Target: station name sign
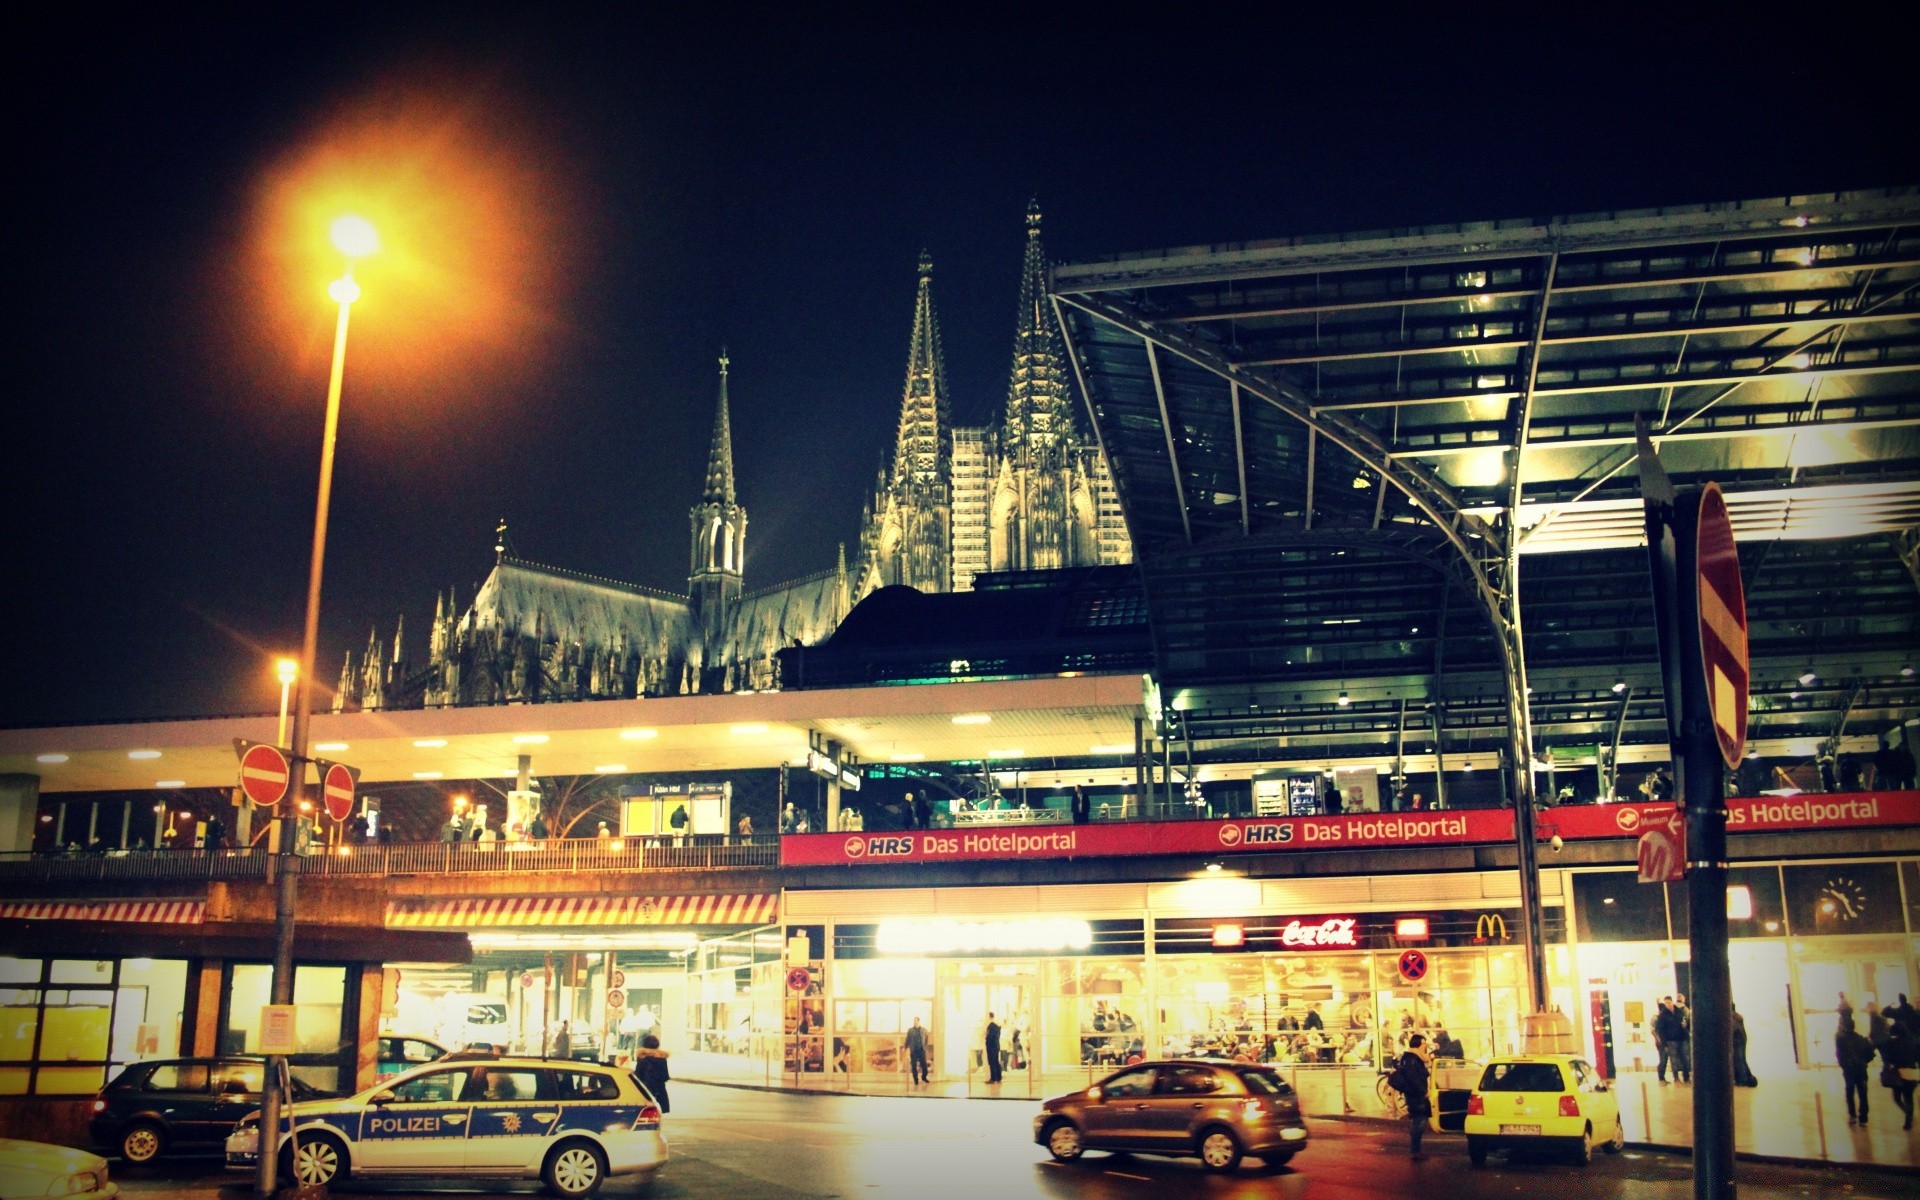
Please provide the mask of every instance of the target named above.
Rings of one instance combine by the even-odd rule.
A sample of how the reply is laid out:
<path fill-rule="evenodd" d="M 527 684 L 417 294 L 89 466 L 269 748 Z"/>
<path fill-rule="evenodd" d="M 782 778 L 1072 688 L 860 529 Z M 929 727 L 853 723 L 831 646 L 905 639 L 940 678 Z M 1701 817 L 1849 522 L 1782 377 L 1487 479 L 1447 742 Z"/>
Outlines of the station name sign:
<path fill-rule="evenodd" d="M 1172 822 L 1106 822 L 1069 826 L 785 835 L 780 843 L 781 863 L 792 866 L 890 864 L 960 861 L 1008 861 L 1139 855 L 1285 853 L 1313 850 L 1508 843 L 1513 839 L 1513 813 L 1506 809 L 1465 809 L 1416 812 Z M 1735 834 L 1816 829 L 1920 825 L 1920 791 L 1744 798 L 1729 801 L 1729 831 Z M 1558 835 L 1564 840 L 1637 838 L 1644 825 L 1666 821 L 1674 807 L 1668 803 L 1551 806 L 1538 817 L 1540 838 Z"/>

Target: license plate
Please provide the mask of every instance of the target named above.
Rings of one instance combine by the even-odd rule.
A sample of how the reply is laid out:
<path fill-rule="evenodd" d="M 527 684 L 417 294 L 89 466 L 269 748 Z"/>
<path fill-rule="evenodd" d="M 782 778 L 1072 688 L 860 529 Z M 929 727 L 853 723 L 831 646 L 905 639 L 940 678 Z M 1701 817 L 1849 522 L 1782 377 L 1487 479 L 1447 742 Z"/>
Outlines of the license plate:
<path fill-rule="evenodd" d="M 1500 1128 L 1501 1135 L 1513 1135 L 1540 1136 L 1542 1126 L 1534 1125 L 1502 1124 Z"/>

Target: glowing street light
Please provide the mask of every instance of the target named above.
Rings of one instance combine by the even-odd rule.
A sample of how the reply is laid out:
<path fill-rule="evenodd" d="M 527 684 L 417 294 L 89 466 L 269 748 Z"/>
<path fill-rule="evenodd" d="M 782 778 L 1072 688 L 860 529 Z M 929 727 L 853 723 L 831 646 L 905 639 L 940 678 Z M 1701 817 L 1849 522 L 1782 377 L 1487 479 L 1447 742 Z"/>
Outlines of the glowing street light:
<path fill-rule="evenodd" d="M 283 658 L 276 661 L 276 670 L 281 689 L 278 730 L 276 738 L 276 746 L 285 746 L 286 742 L 290 689 L 299 674 L 299 665 L 296 660 Z"/>
<path fill-rule="evenodd" d="M 329 230 L 332 242 L 345 258 L 343 275 L 329 286 L 328 294 L 339 307 L 329 378 L 302 645 L 295 671 L 291 737 L 288 746 L 292 772 L 288 797 L 292 814 L 311 812 L 314 805 L 307 795 L 307 757 L 312 685 L 335 449 L 351 305 L 362 295 L 353 277 L 354 261 L 378 251 L 379 241 L 373 226 L 361 216 L 345 215 L 334 220 Z M 278 871 L 276 898 L 276 938 L 271 1000 L 276 1005 L 289 1005 L 293 999 L 293 952 L 296 875 L 283 864 Z M 262 1130 L 278 1129 L 284 1057 L 272 1057 L 262 1100 Z M 255 1192 L 263 1198 L 275 1191 L 277 1155 L 260 1154 Z M 293 850 L 293 837 L 286 820 L 279 822 L 279 854 Z"/>

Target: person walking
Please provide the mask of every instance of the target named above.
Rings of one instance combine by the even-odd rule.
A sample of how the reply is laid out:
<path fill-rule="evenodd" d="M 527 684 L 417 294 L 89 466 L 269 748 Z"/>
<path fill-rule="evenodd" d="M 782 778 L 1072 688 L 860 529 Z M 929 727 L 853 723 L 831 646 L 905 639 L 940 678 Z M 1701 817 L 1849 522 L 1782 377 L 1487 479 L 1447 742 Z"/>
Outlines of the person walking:
<path fill-rule="evenodd" d="M 1737 1007 L 1730 1004 L 1732 1029 L 1733 1065 L 1734 1085 L 1740 1087 L 1757 1087 L 1758 1079 L 1752 1072 L 1747 1059 L 1748 1033 L 1744 1016 L 1738 1012 Z"/>
<path fill-rule="evenodd" d="M 1870 1042 L 1856 1031 L 1851 1012 L 1840 1019 L 1835 1039 L 1835 1055 L 1842 1073 L 1849 1124 L 1863 1126 L 1867 1123 L 1869 1105 L 1867 1088 L 1868 1067 L 1875 1055 L 1875 1051 Z"/>
<path fill-rule="evenodd" d="M 1864 1009 L 1867 1019 L 1867 1030 L 1865 1035 L 1876 1050 L 1884 1056 L 1885 1047 L 1890 1033 L 1892 1023 L 1876 1002 L 1869 1001 Z"/>
<path fill-rule="evenodd" d="M 1394 1073 L 1398 1078 L 1397 1088 L 1405 1101 L 1409 1120 L 1410 1156 L 1416 1158 L 1421 1156 L 1423 1136 L 1432 1113 L 1429 1092 L 1431 1073 L 1425 1053 L 1425 1035 L 1416 1033 L 1409 1039 L 1408 1047 L 1401 1055 Z"/>
<path fill-rule="evenodd" d="M 753 827 L 750 814 L 743 813 L 737 824 L 737 836 L 744 841 L 750 841 L 753 836 Z"/>
<path fill-rule="evenodd" d="M 554 1032 L 550 1049 L 551 1057 L 565 1059 L 570 1059 L 572 1055 L 572 1039 L 569 1021 L 563 1020 Z"/>
<path fill-rule="evenodd" d="M 1652 1025 L 1652 1034 L 1657 1056 L 1656 1072 L 1659 1084 L 1668 1084 L 1667 1072 L 1673 1061 L 1673 1032 L 1676 1019 L 1672 1008 L 1671 997 L 1661 997 L 1657 1002 L 1657 1009 Z M 1677 1067 L 1674 1075 L 1678 1079 Z"/>
<path fill-rule="evenodd" d="M 1920 1084 L 1920 1039 L 1916 1039 L 1904 1023 L 1894 1022 L 1891 1027 L 1883 1058 L 1882 1082 L 1893 1092 L 1893 1100 L 1903 1113 L 1903 1129 L 1912 1130 L 1913 1124 L 1915 1090 Z"/>
<path fill-rule="evenodd" d="M 927 1040 L 927 1032 L 922 1025 L 920 1018 L 915 1016 L 906 1035 L 905 1042 L 909 1055 L 912 1084 L 926 1084 L 929 1080 Z"/>
<path fill-rule="evenodd" d="M 1673 1053 L 1673 1062 L 1677 1081 L 1691 1085 L 1691 1015 L 1684 994 L 1676 994 L 1672 1008 L 1675 1020 L 1673 1026 L 1677 1039 Z"/>
<path fill-rule="evenodd" d="M 650 1032 L 642 1038 L 634 1063 L 634 1074 L 654 1099 L 663 1115 L 670 1112 L 670 1105 L 667 1086 L 670 1076 L 667 1059 L 670 1053 L 660 1048 L 659 1038 Z"/>
<path fill-rule="evenodd" d="M 987 1083 L 992 1084 L 999 1084 L 1002 1080 L 1001 1037 L 1001 1027 L 991 1011 L 988 1016 L 984 1039 L 984 1051 L 989 1074 Z"/>

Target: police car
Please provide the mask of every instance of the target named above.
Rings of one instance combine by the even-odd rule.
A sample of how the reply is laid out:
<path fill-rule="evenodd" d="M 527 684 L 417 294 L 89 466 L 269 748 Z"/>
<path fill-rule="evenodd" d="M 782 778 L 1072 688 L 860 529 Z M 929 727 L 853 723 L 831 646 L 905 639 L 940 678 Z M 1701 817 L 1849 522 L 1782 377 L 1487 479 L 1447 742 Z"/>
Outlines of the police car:
<path fill-rule="evenodd" d="M 479 1062 L 436 1063 L 384 1078 L 372 1088 L 347 1098 L 296 1103 L 282 1119 L 277 1146 L 280 1178 L 297 1186 L 338 1183 L 351 1173 L 368 1177 L 444 1175 L 538 1178 L 563 1198 L 592 1196 L 608 1176 L 637 1175 L 648 1181 L 668 1157 L 659 1107 L 631 1072 L 589 1063 L 527 1058 L 503 1058 Z M 257 1163 L 260 1118 L 257 1112 L 244 1118 L 225 1143 L 228 1167 L 252 1169 Z"/>

